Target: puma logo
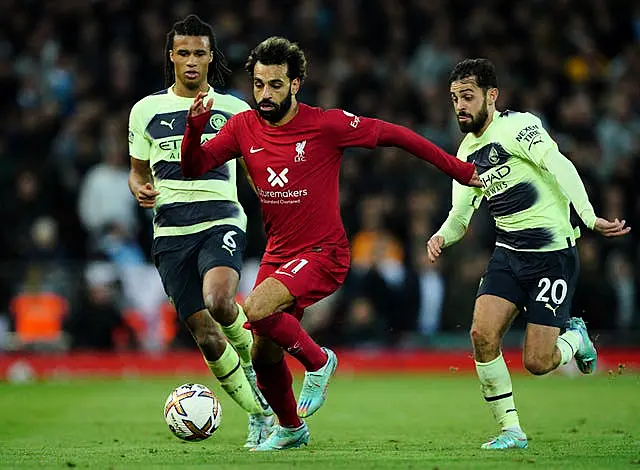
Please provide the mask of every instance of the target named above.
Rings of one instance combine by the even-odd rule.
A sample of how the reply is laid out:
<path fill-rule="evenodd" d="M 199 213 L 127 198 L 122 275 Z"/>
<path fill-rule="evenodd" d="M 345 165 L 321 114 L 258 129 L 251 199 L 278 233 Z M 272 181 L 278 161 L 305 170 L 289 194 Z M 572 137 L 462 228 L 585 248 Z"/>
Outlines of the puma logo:
<path fill-rule="evenodd" d="M 175 121 L 175 118 L 169 122 L 162 120 L 160 121 L 160 125 L 164 125 L 168 127 L 172 130 L 173 130 L 173 125 Z"/>
<path fill-rule="evenodd" d="M 548 303 L 546 303 L 545 306 L 545 308 L 547 308 L 553 312 L 554 316 L 556 316 L 556 311 L 559 307 L 559 305 L 558 304 L 555 308 Z"/>

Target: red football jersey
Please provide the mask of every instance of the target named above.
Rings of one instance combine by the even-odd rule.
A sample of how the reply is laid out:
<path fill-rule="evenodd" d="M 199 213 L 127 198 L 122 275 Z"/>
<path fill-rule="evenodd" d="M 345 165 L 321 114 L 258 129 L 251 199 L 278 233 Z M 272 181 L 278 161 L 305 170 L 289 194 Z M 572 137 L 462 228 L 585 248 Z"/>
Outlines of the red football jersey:
<path fill-rule="evenodd" d="M 264 261 L 286 261 L 301 252 L 324 245 L 349 246 L 341 219 L 339 203 L 339 172 L 344 148 L 353 147 L 375 148 L 380 130 L 380 120 L 361 117 L 337 109 L 325 110 L 300 103 L 295 117 L 285 125 L 276 127 L 266 123 L 255 110 L 246 111 L 233 116 L 215 137 L 203 145 L 203 150 L 214 155 L 218 163 L 242 155 L 259 196 L 268 240 Z"/>

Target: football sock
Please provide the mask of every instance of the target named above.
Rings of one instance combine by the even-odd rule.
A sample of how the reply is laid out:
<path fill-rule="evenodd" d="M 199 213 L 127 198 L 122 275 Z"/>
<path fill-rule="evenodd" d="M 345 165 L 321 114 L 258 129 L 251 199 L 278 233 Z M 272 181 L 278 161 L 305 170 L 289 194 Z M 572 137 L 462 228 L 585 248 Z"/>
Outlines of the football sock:
<path fill-rule="evenodd" d="M 475 362 L 476 368 L 485 400 L 489 405 L 495 419 L 503 429 L 510 429 L 515 430 L 520 428 L 519 418 L 514 403 L 512 389 L 512 385 L 508 369 L 501 353 L 496 359 L 486 363 Z"/>
<path fill-rule="evenodd" d="M 267 401 L 271 406 L 278 419 L 281 426 L 294 428 L 302 425 L 302 421 L 297 415 L 297 408 L 292 386 L 292 375 L 284 359 L 274 364 L 265 365 L 263 364 L 254 364 L 254 368 L 257 376 L 258 387 Z"/>
<path fill-rule="evenodd" d="M 294 316 L 287 313 L 277 312 L 257 321 L 251 322 L 252 327 L 258 335 L 269 338 L 302 363 L 307 371 L 316 371 L 325 365 L 327 361 L 327 356 L 320 346 L 304 331 L 299 322 Z"/>
<path fill-rule="evenodd" d="M 249 413 L 254 414 L 262 414 L 262 409 L 255 399 L 252 388 L 247 379 L 241 366 L 241 362 L 237 353 L 233 347 L 227 343 L 226 348 L 220 358 L 215 361 L 206 361 L 208 366 L 211 371 L 218 379 L 222 387 L 229 396 L 242 408 Z"/>
<path fill-rule="evenodd" d="M 243 366 L 249 365 L 251 362 L 251 350 L 253 343 L 253 339 L 252 332 L 244 328 L 243 325 L 248 321 L 244 312 L 241 306 L 237 303 L 238 310 L 238 314 L 233 323 L 227 326 L 221 325 L 221 328 L 224 334 L 237 352 L 239 356 Z"/>
<path fill-rule="evenodd" d="M 567 364 L 575 355 L 582 343 L 582 336 L 576 331 L 572 330 L 568 330 L 559 336 L 556 345 L 561 354 L 561 365 Z"/>

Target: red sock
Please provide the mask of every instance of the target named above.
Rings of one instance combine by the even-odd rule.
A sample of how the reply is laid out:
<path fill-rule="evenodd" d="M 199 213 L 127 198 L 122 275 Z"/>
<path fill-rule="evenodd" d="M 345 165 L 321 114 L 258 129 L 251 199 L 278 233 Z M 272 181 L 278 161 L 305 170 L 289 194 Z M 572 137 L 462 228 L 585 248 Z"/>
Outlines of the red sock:
<path fill-rule="evenodd" d="M 254 369 L 256 373 L 258 387 L 278 418 L 280 425 L 286 427 L 299 427 L 302 423 L 301 419 L 297 416 L 296 403 L 292 387 L 292 375 L 284 359 L 277 363 L 268 365 L 261 365 L 254 362 Z"/>
<path fill-rule="evenodd" d="M 287 352 L 292 355 L 303 364 L 307 371 L 316 371 L 325 365 L 327 361 L 327 356 L 320 346 L 304 331 L 299 322 L 295 317 L 287 313 L 278 312 L 257 321 L 251 322 L 252 327 L 255 331 L 257 335 L 267 337 L 283 348 Z"/>

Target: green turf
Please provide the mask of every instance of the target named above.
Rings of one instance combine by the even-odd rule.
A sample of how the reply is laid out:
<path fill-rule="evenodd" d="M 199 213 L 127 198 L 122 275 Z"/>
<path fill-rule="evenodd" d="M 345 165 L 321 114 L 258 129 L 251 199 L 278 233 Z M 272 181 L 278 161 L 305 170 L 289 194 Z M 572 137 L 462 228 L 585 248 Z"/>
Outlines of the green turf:
<path fill-rule="evenodd" d="M 65 381 L 19 385 L 0 384 L 0 468 L 133 468 L 286 469 L 504 469 L 587 469 L 640 468 L 640 375 L 569 378 L 558 375 L 541 378 L 514 376 L 514 389 L 521 419 L 530 438 L 530 449 L 504 452 L 481 451 L 478 446 L 495 431 L 489 411 L 481 399 L 478 383 L 473 375 L 338 377 L 332 385 L 326 407 L 308 421 L 312 434 L 311 446 L 302 449 L 273 453 L 250 453 L 241 447 L 245 434 L 245 416 L 223 395 L 223 426 L 211 439 L 198 443 L 185 443 L 173 437 L 165 426 L 161 411 L 167 394 L 175 386 L 188 381 L 211 382 L 208 377 L 189 377 L 151 380 Z"/>

